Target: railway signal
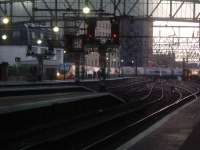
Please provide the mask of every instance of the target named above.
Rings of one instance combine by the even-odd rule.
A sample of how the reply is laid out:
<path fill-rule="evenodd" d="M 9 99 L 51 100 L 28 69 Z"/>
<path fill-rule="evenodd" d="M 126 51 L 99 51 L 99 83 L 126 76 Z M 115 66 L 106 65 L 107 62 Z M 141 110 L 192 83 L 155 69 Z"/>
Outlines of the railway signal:
<path fill-rule="evenodd" d="M 65 34 L 64 37 L 64 44 L 65 50 L 69 51 L 67 52 L 72 52 L 73 50 L 74 36 L 75 35 L 71 35 Z"/>
<path fill-rule="evenodd" d="M 112 19 L 114 20 L 111 20 L 111 41 L 115 44 L 119 44 L 119 23 L 116 19 Z"/>
<path fill-rule="evenodd" d="M 89 43 L 95 41 L 95 35 L 96 23 L 96 19 L 92 18 L 91 18 L 87 20 L 87 31 L 86 36 L 87 40 Z"/>

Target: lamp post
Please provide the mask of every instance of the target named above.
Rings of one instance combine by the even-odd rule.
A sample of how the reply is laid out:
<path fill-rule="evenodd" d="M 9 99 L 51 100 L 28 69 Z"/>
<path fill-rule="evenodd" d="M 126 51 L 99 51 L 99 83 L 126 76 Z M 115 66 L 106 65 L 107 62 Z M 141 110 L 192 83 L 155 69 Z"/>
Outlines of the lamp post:
<path fill-rule="evenodd" d="M 106 60 L 106 67 L 105 65 L 106 71 L 106 75 L 109 79 L 110 67 L 110 63 L 111 65 L 110 60 L 110 55 L 106 56 L 105 54 Z"/>
<path fill-rule="evenodd" d="M 82 10 L 85 15 L 86 13 L 86 15 L 90 13 L 90 8 L 88 6 L 88 0 L 85 0 L 85 5 Z"/>
<path fill-rule="evenodd" d="M 85 71 L 87 76 L 87 71 L 85 70 L 88 70 L 84 68 L 86 67 L 87 69 L 87 66 L 85 66 L 85 53 L 84 46 L 82 47 L 83 51 L 83 54 L 79 56 L 79 62 L 81 59 L 81 78 L 84 79 L 85 73 Z M 86 14 L 87 16 L 90 12 L 90 8 L 88 6 L 88 0 L 85 0 L 85 3 L 83 8 L 82 9 L 83 14 L 85 15 L 84 22 L 88 22 L 86 21 L 87 17 Z M 87 31 L 85 29 L 85 23 L 84 24 L 84 34 L 85 32 L 86 31 L 87 34 Z M 83 38 L 85 37 L 82 37 L 82 43 L 84 41 Z M 79 67 L 80 63 L 79 65 L 78 63 L 78 69 Z"/>
<path fill-rule="evenodd" d="M 59 28 L 57 24 L 58 24 L 58 0 L 55 0 L 55 24 L 56 24 L 53 28 L 53 32 L 57 33 L 58 31 L 59 33 Z"/>
<path fill-rule="evenodd" d="M 124 60 L 122 58 L 120 61 L 120 75 L 122 75 L 123 77 L 122 65 L 124 62 Z"/>
<path fill-rule="evenodd" d="M 137 70 L 138 64 L 138 49 L 136 49 L 135 62 L 135 76 L 137 76 L 137 72 L 138 68 Z"/>
<path fill-rule="evenodd" d="M 66 64 L 64 64 L 64 81 L 66 78 Z"/>
<path fill-rule="evenodd" d="M 44 64 L 43 66 L 44 60 L 43 62 L 44 57 L 43 59 L 44 56 L 41 54 L 37 54 L 39 55 L 36 55 L 38 62 L 39 67 L 38 65 L 39 68 L 38 81 L 42 81 L 43 77 L 43 68 Z M 39 45 L 43 44 L 42 43 L 42 40 L 40 39 L 39 39 L 35 42 Z"/>
<path fill-rule="evenodd" d="M 134 70 L 134 60 L 131 60 L 132 67 Z"/>

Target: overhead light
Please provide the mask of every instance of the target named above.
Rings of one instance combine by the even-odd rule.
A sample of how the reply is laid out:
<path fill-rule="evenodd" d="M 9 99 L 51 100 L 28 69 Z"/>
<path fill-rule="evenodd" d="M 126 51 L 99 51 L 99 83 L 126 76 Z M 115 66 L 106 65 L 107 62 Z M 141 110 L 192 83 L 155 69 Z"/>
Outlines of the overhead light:
<path fill-rule="evenodd" d="M 37 42 L 38 45 L 42 44 L 42 40 L 38 39 Z"/>
<path fill-rule="evenodd" d="M 66 54 L 66 50 L 64 50 L 64 54 Z"/>
<path fill-rule="evenodd" d="M 8 24 L 10 21 L 11 20 L 7 17 L 4 17 L 2 20 L 3 24 Z"/>
<path fill-rule="evenodd" d="M 6 39 L 8 38 L 6 34 L 3 34 L 1 38 L 4 40 L 8 40 Z"/>
<path fill-rule="evenodd" d="M 59 30 L 60 30 L 58 26 L 54 26 L 53 29 L 54 32 L 59 32 Z"/>
<path fill-rule="evenodd" d="M 86 14 L 90 13 L 90 8 L 87 6 L 86 5 L 83 9 L 83 13 Z"/>

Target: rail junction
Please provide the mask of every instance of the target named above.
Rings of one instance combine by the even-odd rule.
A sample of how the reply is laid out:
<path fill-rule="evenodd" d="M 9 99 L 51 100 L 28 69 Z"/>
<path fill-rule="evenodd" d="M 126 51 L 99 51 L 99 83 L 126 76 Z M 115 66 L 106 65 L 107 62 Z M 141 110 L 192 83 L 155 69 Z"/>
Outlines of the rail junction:
<path fill-rule="evenodd" d="M 153 80 L 149 78 L 137 77 L 132 78 L 123 78 L 114 80 L 82 82 L 75 86 L 73 82 L 69 83 L 58 83 L 54 85 L 47 83 L 33 86 L 28 84 L 22 84 L 16 89 L 16 85 L 10 85 L 7 88 L 3 87 L 0 89 L 1 95 L 0 100 L 0 113 L 1 127 L 0 144 L 3 149 L 44 150 L 45 149 L 94 149 L 116 149 L 132 138 L 136 136 L 143 131 L 165 116 L 186 103 L 196 100 L 200 94 L 199 85 L 196 83 L 187 81 L 183 82 L 172 80 L 161 79 L 157 80 Z M 97 90 L 90 90 L 91 87 Z"/>

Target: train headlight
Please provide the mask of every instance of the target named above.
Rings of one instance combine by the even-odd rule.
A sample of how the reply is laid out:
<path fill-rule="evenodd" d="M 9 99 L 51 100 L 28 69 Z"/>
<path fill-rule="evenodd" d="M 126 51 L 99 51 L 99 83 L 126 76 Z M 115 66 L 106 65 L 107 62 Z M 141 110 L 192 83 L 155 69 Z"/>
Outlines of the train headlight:
<path fill-rule="evenodd" d="M 59 71 L 58 73 L 57 71 L 57 77 L 61 76 L 60 75 Z"/>

